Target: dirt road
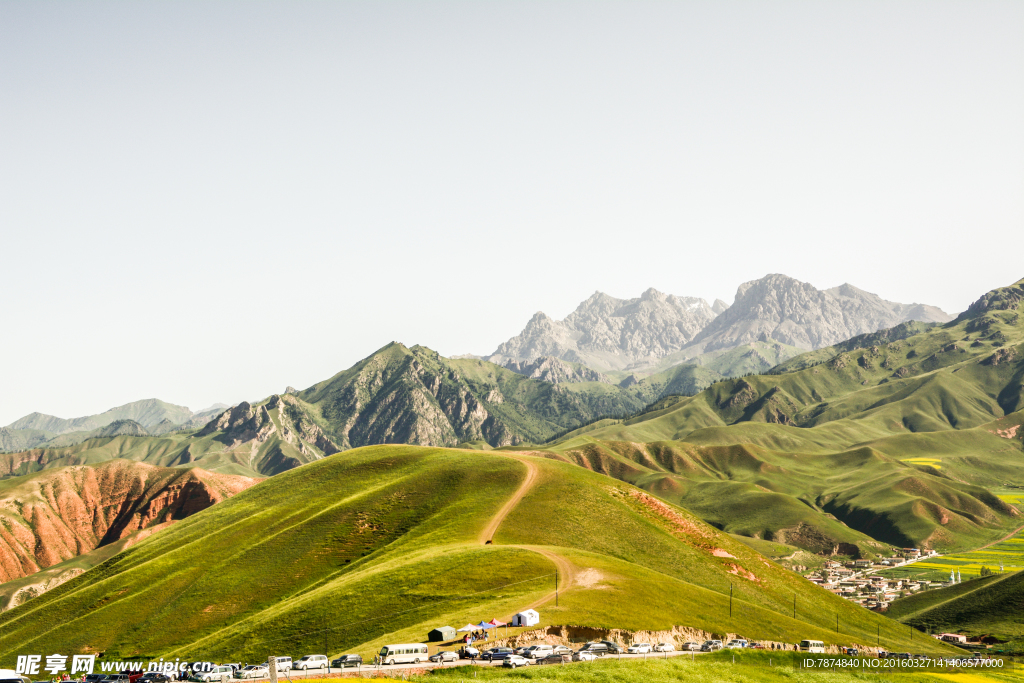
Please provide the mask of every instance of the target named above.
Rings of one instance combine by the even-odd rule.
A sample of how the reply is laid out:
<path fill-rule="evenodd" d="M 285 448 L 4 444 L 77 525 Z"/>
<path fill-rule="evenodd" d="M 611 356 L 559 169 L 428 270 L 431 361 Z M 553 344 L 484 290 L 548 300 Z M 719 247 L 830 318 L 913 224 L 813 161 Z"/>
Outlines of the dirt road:
<path fill-rule="evenodd" d="M 479 540 L 482 545 L 493 539 L 495 533 L 505 519 L 518 504 L 529 490 L 536 484 L 538 469 L 536 464 L 529 457 L 512 454 L 507 455 L 524 463 L 528 470 L 526 478 L 514 494 L 493 517 L 481 534 Z M 557 594 L 561 594 L 570 589 L 573 585 L 576 574 L 575 566 L 549 549 L 540 546 L 522 545 L 511 546 L 535 552 L 547 558 L 556 566 L 558 574 Z M 555 600 L 556 590 L 551 592 L 523 609 L 535 608 Z M 552 581 L 553 588 L 555 582 L 553 576 Z"/>
<path fill-rule="evenodd" d="M 527 468 L 527 476 L 519 488 L 499 511 L 495 515 L 481 534 L 478 542 L 485 544 L 493 539 L 493 535 L 510 512 L 515 508 L 525 495 L 536 483 L 537 471 L 537 465 L 526 458 L 509 455 L 509 456 L 522 462 Z"/>

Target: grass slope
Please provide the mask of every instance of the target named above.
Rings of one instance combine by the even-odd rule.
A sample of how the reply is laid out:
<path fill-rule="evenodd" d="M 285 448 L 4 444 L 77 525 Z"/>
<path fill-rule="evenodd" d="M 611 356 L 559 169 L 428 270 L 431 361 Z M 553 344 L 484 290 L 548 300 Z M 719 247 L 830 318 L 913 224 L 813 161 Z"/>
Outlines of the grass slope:
<path fill-rule="evenodd" d="M 906 631 L 891 628 L 891 622 L 818 588 L 695 518 L 634 488 L 569 464 L 548 459 L 459 450 L 379 445 L 333 456 L 278 476 L 152 536 L 67 583 L 0 616 L 0 652 L 5 656 L 30 651 L 101 651 L 126 657 L 138 653 L 257 660 L 273 651 L 356 650 L 368 655 L 383 642 L 419 642 L 434 625 L 506 617 L 528 605 L 540 604 L 544 623 L 655 630 L 681 624 L 790 642 L 810 637 L 832 642 L 872 642 L 880 625 L 884 644 L 907 649 Z M 526 481 L 535 482 L 503 520 L 494 516 Z M 573 581 L 554 608 L 550 601 L 556 568 L 564 581 Z M 482 545 L 480 535 L 493 520 L 500 522 L 492 545 Z M 729 617 L 730 585 L 734 591 L 733 616 Z"/>
<path fill-rule="evenodd" d="M 890 607 L 889 616 L 917 628 L 930 630 L 934 632 L 958 632 L 973 635 L 992 635 L 1002 640 L 1017 641 L 1024 640 L 1024 570 L 1007 574 L 977 578 L 951 587 L 938 589 L 896 600 Z"/>
<path fill-rule="evenodd" d="M 943 325 L 908 323 L 795 358 L 768 374 L 719 382 L 695 396 L 663 400 L 644 413 L 626 420 L 608 420 L 570 432 L 543 447 L 559 457 L 641 486 L 682 505 L 729 532 L 791 543 L 820 552 L 829 545 L 853 544 L 870 555 L 872 542 L 958 549 L 989 542 L 1016 525 L 1017 511 L 985 489 L 1024 486 L 1024 417 L 1020 393 L 1024 375 L 1024 323 L 1016 309 L 1024 298 L 1024 283 L 990 292 L 956 321 Z"/>

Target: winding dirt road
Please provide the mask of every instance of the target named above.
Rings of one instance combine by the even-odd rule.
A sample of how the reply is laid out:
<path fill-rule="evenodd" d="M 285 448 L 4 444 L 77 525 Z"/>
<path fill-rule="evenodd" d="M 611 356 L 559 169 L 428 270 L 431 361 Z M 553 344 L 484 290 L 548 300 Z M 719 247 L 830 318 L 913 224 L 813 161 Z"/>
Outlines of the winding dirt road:
<path fill-rule="evenodd" d="M 521 461 L 527 468 L 527 477 L 513 495 L 494 516 L 480 535 L 479 543 L 484 544 L 492 541 L 494 534 L 510 513 L 517 506 L 528 491 L 536 484 L 538 469 L 536 464 L 529 457 L 509 454 L 506 456 Z M 515 545 L 507 547 L 516 547 L 538 553 L 548 559 L 556 566 L 558 574 L 557 594 L 561 594 L 572 588 L 576 574 L 576 567 L 567 560 L 546 547 L 529 545 Z M 553 601 L 556 596 L 556 590 L 552 591 L 523 609 L 535 608 Z"/>

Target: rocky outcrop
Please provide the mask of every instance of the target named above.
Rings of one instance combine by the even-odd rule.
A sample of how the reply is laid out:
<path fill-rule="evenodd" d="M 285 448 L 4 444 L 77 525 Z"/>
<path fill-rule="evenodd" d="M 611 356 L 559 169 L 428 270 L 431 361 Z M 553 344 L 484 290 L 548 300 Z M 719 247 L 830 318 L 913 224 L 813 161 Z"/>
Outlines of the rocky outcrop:
<path fill-rule="evenodd" d="M 609 383 L 608 378 L 603 374 L 584 366 L 570 364 L 555 357 L 541 357 L 531 361 L 523 360 L 507 360 L 504 367 L 524 376 L 556 384 L 564 382 L 574 383 L 587 382 L 600 382 Z"/>
<path fill-rule="evenodd" d="M 210 473 L 200 469 L 174 469 L 121 460 L 113 460 L 94 466 L 76 466 L 46 471 L 26 477 L 0 494 L 0 583 L 22 577 L 153 526 L 182 519 L 252 486 L 259 479 Z"/>
<path fill-rule="evenodd" d="M 451 360 L 421 346 L 407 347 L 394 342 L 337 376 L 301 392 L 297 398 L 306 404 L 315 406 L 326 434 L 342 449 L 381 443 L 406 443 L 420 445 L 451 446 L 470 441 L 484 441 L 495 447 L 530 442 L 539 443 L 566 429 L 572 429 L 607 414 L 628 414 L 644 406 L 646 400 L 625 391 L 566 391 L 556 384 L 534 379 L 480 360 Z"/>
<path fill-rule="evenodd" d="M 827 347 L 859 335 L 895 326 L 910 320 L 929 322 L 947 322 L 952 318 L 938 308 L 921 304 L 902 304 L 891 302 L 847 284 L 824 291 L 784 275 L 775 274 L 744 284 L 738 288 L 735 303 L 698 333 L 686 349 L 705 352 L 732 348 L 753 342 L 773 340 L 787 345 L 809 350 Z"/>
<path fill-rule="evenodd" d="M 502 344 L 486 359 L 501 365 L 511 361 L 528 361 L 549 356 L 603 370 L 622 369 L 642 361 L 654 361 L 680 349 L 718 314 L 704 299 L 669 295 L 648 288 L 639 298 L 623 300 L 598 292 L 579 305 L 575 311 L 561 321 L 554 320 L 543 313 L 536 313 L 522 333 Z"/>

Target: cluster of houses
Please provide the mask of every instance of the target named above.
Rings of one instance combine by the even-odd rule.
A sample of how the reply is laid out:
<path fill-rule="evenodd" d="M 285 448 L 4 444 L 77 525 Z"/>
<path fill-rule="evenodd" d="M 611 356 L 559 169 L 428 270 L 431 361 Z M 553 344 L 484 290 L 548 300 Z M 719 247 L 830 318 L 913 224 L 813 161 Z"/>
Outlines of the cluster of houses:
<path fill-rule="evenodd" d="M 937 555 L 934 551 L 924 551 L 914 548 L 897 549 L 890 558 L 870 560 L 860 559 L 843 563 L 836 561 L 827 561 L 821 569 L 806 576 L 810 581 L 838 595 L 875 611 L 884 612 L 893 600 L 899 597 L 924 590 L 946 586 L 949 582 L 936 582 L 901 579 L 890 579 L 872 573 L 878 570 L 901 566 L 918 559 Z"/>

